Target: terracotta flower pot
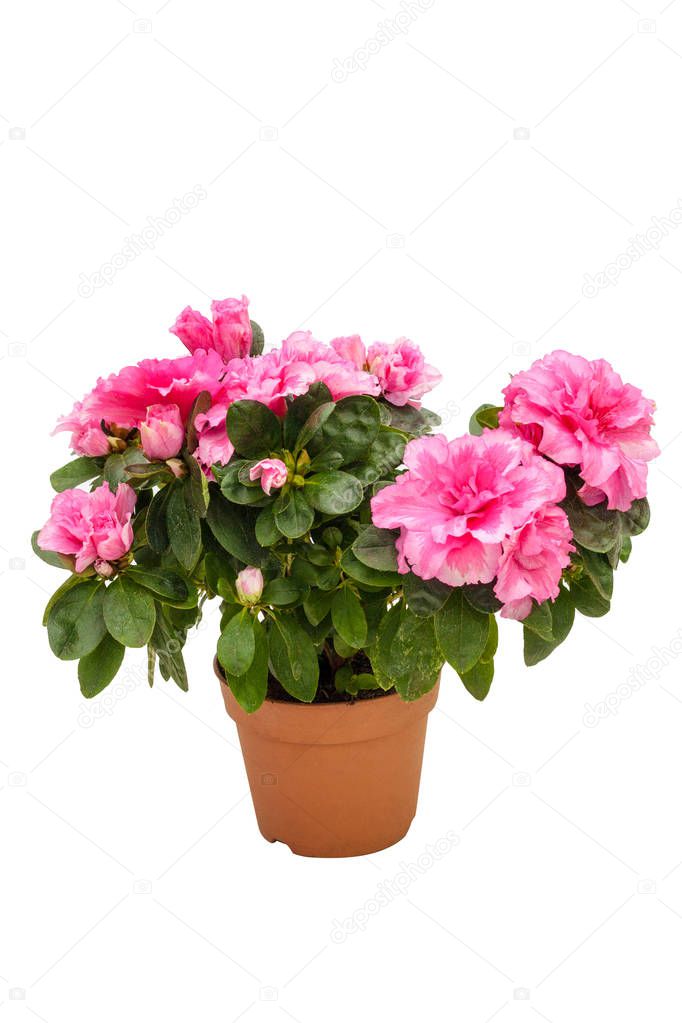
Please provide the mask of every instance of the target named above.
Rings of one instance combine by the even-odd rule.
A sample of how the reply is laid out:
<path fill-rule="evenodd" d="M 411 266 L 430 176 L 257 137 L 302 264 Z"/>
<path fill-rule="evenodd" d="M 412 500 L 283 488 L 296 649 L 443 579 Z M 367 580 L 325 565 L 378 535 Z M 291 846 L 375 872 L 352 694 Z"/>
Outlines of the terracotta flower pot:
<path fill-rule="evenodd" d="M 415 815 L 428 714 L 436 703 L 439 686 L 417 701 L 405 704 L 396 694 L 349 703 L 305 704 L 268 700 L 251 716 L 240 707 L 216 667 L 228 713 L 236 723 L 259 827 L 266 840 L 285 842 L 298 856 L 339 857 L 369 854 L 394 844 L 406 834 Z"/>

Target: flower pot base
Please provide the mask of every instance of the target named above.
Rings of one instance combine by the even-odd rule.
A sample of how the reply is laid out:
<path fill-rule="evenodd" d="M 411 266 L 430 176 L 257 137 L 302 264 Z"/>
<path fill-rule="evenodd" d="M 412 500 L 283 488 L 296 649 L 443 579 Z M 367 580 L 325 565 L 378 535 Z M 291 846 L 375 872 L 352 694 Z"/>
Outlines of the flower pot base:
<path fill-rule="evenodd" d="M 428 713 L 436 703 L 438 687 L 414 703 L 405 703 L 395 694 L 371 700 L 326 705 L 289 703 L 267 700 L 254 715 L 246 715 L 221 677 L 221 684 L 226 710 L 236 723 L 259 828 L 265 840 L 284 843 L 297 855 L 316 857 L 347 857 L 373 853 L 392 845 L 405 836 L 415 815 Z"/>

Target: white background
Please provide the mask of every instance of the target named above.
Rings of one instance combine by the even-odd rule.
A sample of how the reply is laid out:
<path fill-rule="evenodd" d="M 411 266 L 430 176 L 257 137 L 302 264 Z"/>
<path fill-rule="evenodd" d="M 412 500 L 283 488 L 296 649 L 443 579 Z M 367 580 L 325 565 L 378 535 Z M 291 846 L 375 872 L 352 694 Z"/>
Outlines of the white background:
<path fill-rule="evenodd" d="M 682 486 L 679 375 L 682 227 L 659 228 L 659 243 L 593 297 L 583 293 L 585 274 L 597 274 L 682 201 L 679 99 L 682 82 L 682 2 L 654 0 L 470 0 L 418 9 L 391 42 L 378 45 L 379 23 L 406 11 L 390 0 L 221 3 L 147 0 L 7 0 L 0 37 L 0 153 L 2 232 L 0 371 L 4 442 L 0 571 L 3 641 L 0 728 L 1 900 L 0 1023 L 199 1019 L 208 1023 L 436 1018 L 488 1023 L 681 1019 L 679 968 L 682 946 L 681 694 L 680 690 L 679 531 Z M 217 615 L 189 645 L 190 694 L 161 683 L 149 692 L 137 653 L 127 655 L 124 680 L 85 708 L 72 665 L 51 658 L 39 616 L 60 574 L 32 558 L 27 536 L 48 517 L 48 472 L 67 460 L 66 437 L 49 438 L 54 421 L 102 375 L 144 357 L 182 354 L 167 327 L 186 303 L 208 312 L 209 301 L 244 291 L 271 344 L 302 325 L 322 339 L 359 330 L 367 340 L 412 336 L 446 375 L 430 404 L 444 415 L 448 436 L 461 434 L 478 403 L 497 400 L 509 374 L 555 346 L 606 359 L 658 402 L 656 434 L 664 452 L 651 474 L 652 526 L 618 576 L 612 614 L 602 621 L 580 620 L 563 648 L 532 672 L 522 668 L 520 628 L 505 626 L 492 695 L 479 706 L 448 669 L 429 728 L 419 813 L 406 840 L 377 856 L 345 861 L 306 861 L 259 838 L 235 737 L 211 669 Z M 110 261 L 148 221 L 154 245 L 111 276 Z M 173 227 L 153 221 L 199 185 L 207 195 Z M 412 879 L 380 912 L 372 901 L 380 885 L 401 882 Z M 428 848 L 450 831 L 458 837 L 451 851 L 429 866 Z M 77 288 L 104 266 L 111 282 L 84 298 Z M 334 920 L 364 925 L 339 943 Z M 609 704 L 608 717 L 590 717 L 584 705 Z M 331 78 L 354 61 L 367 67 Z"/>

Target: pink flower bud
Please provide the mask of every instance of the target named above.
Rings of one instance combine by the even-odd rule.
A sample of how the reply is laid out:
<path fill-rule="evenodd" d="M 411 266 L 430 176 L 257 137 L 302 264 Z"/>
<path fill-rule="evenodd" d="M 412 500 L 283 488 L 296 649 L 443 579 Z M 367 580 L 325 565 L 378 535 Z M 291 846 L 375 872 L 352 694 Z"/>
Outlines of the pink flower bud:
<path fill-rule="evenodd" d="M 148 407 L 145 421 L 139 425 L 143 453 L 151 460 L 165 460 L 176 456 L 182 448 L 185 433 L 179 407 L 174 404 L 167 405 L 157 404 Z"/>
<path fill-rule="evenodd" d="M 236 591 L 240 602 L 246 605 L 252 605 L 258 602 L 262 594 L 264 585 L 264 579 L 260 569 L 253 567 L 248 567 L 239 573 L 236 580 Z"/>
<path fill-rule="evenodd" d="M 113 576 L 115 569 L 110 563 L 98 557 L 94 564 L 94 568 L 97 574 L 103 578 L 108 579 Z"/>
<path fill-rule="evenodd" d="M 275 458 L 273 459 L 264 459 L 260 461 L 252 467 L 249 474 L 251 481 L 260 479 L 262 488 L 266 495 L 270 495 L 272 488 L 279 489 L 284 486 L 288 478 L 288 471 L 284 462 L 279 459 Z"/>

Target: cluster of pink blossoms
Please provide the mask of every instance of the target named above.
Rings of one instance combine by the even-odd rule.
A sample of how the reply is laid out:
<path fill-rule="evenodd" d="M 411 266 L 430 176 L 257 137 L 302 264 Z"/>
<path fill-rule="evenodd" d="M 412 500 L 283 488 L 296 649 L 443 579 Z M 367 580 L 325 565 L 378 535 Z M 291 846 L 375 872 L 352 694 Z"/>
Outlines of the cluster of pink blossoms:
<path fill-rule="evenodd" d="M 558 464 L 577 467 L 584 484 L 580 494 L 586 505 L 595 505 L 607 500 L 609 509 L 627 511 L 634 500 L 647 496 L 647 463 L 659 454 L 658 446 L 650 434 L 655 406 L 638 388 L 624 383 L 608 362 L 601 360 L 590 361 L 563 351 L 555 351 L 532 365 L 528 371 L 517 373 L 504 391 L 505 403 L 500 419 L 500 426 L 512 430 L 533 443 L 541 453 Z"/>
<path fill-rule="evenodd" d="M 52 502 L 50 518 L 38 535 L 38 544 L 43 550 L 54 551 L 74 558 L 74 569 L 78 574 L 93 565 L 99 574 L 106 577 L 113 573 L 112 563 L 123 557 L 131 548 L 133 541 L 132 518 L 136 502 L 136 493 L 128 484 L 120 484 L 114 495 L 106 482 L 90 493 L 80 489 L 70 489 L 56 495 Z"/>
<path fill-rule="evenodd" d="M 480 437 L 466 436 L 449 442 L 443 435 L 420 438 L 407 444 L 404 460 L 408 470 L 395 484 L 382 489 L 372 500 L 372 521 L 381 528 L 401 529 L 397 545 L 400 573 L 412 570 L 424 580 L 437 579 L 452 587 L 495 581 L 495 594 L 504 605 L 502 615 L 522 619 L 531 612 L 533 598 L 539 602 L 558 597 L 561 574 L 570 561 L 572 535 L 567 516 L 556 504 L 566 496 L 565 478 L 562 469 L 538 455 L 532 445 L 502 430 L 488 430 Z"/>
<path fill-rule="evenodd" d="M 286 398 L 303 394 L 317 381 L 326 384 L 335 400 L 356 394 L 383 395 L 394 405 L 418 404 L 422 396 L 440 381 L 440 373 L 426 364 L 420 350 L 405 338 L 390 345 L 377 343 L 366 350 L 359 337 L 337 338 L 329 346 L 314 339 L 309 332 L 295 332 L 278 349 L 251 358 L 252 328 L 248 316 L 248 298 L 212 302 L 213 322 L 187 306 L 171 329 L 187 347 L 192 355 L 172 360 L 145 360 L 97 382 L 95 389 L 58 422 L 57 431 L 71 431 L 71 448 L 80 455 L 103 456 L 112 450 L 110 431 L 139 429 L 143 453 L 151 459 L 168 459 L 178 454 L 182 446 L 186 421 L 196 397 L 204 390 L 211 395 L 211 407 L 196 418 L 198 445 L 196 456 L 207 474 L 215 463 L 227 463 L 234 452 L 224 422 L 231 402 L 247 398 L 262 402 L 278 415 L 286 413 Z"/>

